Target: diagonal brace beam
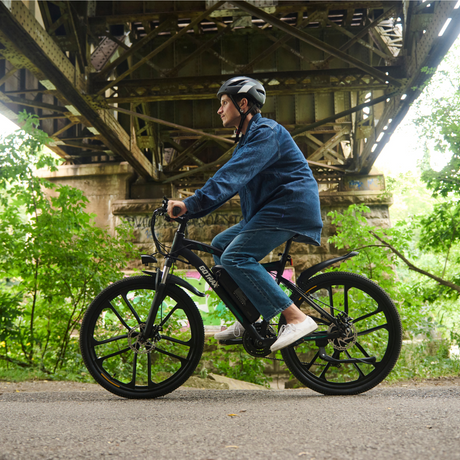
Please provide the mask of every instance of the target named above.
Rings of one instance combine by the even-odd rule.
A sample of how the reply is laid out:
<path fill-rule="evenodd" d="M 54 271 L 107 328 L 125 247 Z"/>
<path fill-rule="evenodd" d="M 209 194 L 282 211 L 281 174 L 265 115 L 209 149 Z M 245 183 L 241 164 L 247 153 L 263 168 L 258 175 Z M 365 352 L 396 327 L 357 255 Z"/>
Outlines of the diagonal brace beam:
<path fill-rule="evenodd" d="M 387 19 L 393 15 L 396 10 L 392 7 L 372 22 L 368 24 L 356 35 L 339 48 L 340 51 L 344 51 L 348 49 L 355 43 L 359 40 L 363 38 L 368 32 L 379 25 L 382 21 Z M 330 60 L 334 56 L 330 55 L 324 60 L 323 65 Z"/>
<path fill-rule="evenodd" d="M 148 33 L 145 37 L 134 44 L 130 47 L 126 46 L 128 45 L 121 46 L 126 49 L 126 52 L 112 62 L 108 63 L 95 77 L 96 80 L 101 80 L 105 77 L 115 68 L 125 60 L 133 55 L 137 55 L 137 52 L 160 33 L 166 30 L 170 26 L 170 21 L 166 20 L 156 28 L 152 31 Z M 117 39 L 116 43 L 120 45 Z M 109 38 L 113 40 L 113 36 Z"/>
<path fill-rule="evenodd" d="M 106 111 L 98 112 L 81 93 L 67 76 L 70 72 L 73 75 L 77 74 L 76 70 L 51 38 L 43 34 L 46 47 L 46 51 L 33 37 L 33 33 L 41 29 L 41 27 L 22 2 L 12 2 L 10 7 L 0 2 L 0 30 L 2 37 L 19 50 L 24 59 L 28 61 L 27 68 L 40 78 L 43 74 L 51 82 L 59 93 L 64 95 L 69 104 L 101 134 L 101 139 L 110 150 L 126 159 L 141 176 L 148 178 L 152 177 L 158 180 L 158 172 L 155 167 L 145 156 L 136 145 L 131 143 L 129 136 L 114 117 Z M 53 107 L 53 110 L 63 110 L 58 107 Z M 4 31 L 8 31 L 7 36 Z"/>
<path fill-rule="evenodd" d="M 219 136 L 218 136 L 198 130 L 179 125 L 174 123 L 159 119 L 149 116 L 118 107 L 112 106 L 107 106 L 111 109 L 149 121 L 155 123 L 160 124 L 174 128 L 180 130 L 190 132 L 194 134 L 198 134 L 204 137 L 231 144 L 234 144 L 234 140 L 229 139 Z"/>
<path fill-rule="evenodd" d="M 271 24 L 281 30 L 319 49 L 328 53 L 337 58 L 350 63 L 358 68 L 367 72 L 382 81 L 391 81 L 396 86 L 401 86 L 401 82 L 399 80 L 389 76 L 382 72 L 343 52 L 303 31 L 297 29 L 289 25 L 260 9 L 246 2 L 230 0 L 232 1 L 228 2 L 247 12 Z"/>
<path fill-rule="evenodd" d="M 158 54 L 164 49 L 168 47 L 179 38 L 186 34 L 187 32 L 202 21 L 214 11 L 224 4 L 224 2 L 220 1 L 204 12 L 197 17 L 181 30 L 180 31 L 150 53 L 143 59 L 139 61 L 133 65 L 126 71 L 99 91 L 98 94 L 104 94 L 106 90 L 112 87 L 132 73 L 153 57 Z"/>

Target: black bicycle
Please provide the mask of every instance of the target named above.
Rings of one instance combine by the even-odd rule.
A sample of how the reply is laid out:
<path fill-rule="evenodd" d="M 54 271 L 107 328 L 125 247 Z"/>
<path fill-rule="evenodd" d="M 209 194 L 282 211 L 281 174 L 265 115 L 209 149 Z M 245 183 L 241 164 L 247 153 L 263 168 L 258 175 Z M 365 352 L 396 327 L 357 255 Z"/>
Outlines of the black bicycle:
<path fill-rule="evenodd" d="M 80 347 L 85 364 L 93 378 L 108 391 L 126 398 L 155 398 L 173 391 L 183 384 L 193 373 L 202 355 L 204 343 L 204 326 L 199 310 L 186 291 L 198 296 L 206 296 L 183 279 L 170 273 L 173 263 L 179 260 L 194 266 L 245 329 L 243 337 L 221 342 L 227 345 L 242 344 L 250 355 L 261 358 L 270 356 L 270 347 L 276 340 L 276 331 L 285 322 L 282 314 L 277 325 L 259 320 L 259 313 L 222 266 L 208 267 L 194 251 L 219 255 L 223 252 L 213 246 L 185 238 L 188 216 L 170 219 L 167 213 L 167 199 L 162 207 L 154 211 L 151 223 L 152 235 L 158 252 L 164 256 L 164 270 L 144 271 L 147 276 L 126 277 L 104 289 L 93 301 L 85 314 L 80 330 Z M 302 272 L 295 284 L 282 276 L 289 257 L 292 239 L 287 242 L 279 261 L 263 264 L 280 284 L 288 290 L 295 305 L 315 320 L 319 326 L 317 330 L 279 352 L 293 375 L 307 387 L 327 395 L 350 395 L 364 392 L 374 387 L 387 377 L 398 359 L 402 341 L 402 328 L 398 311 L 389 296 L 375 283 L 360 275 L 344 272 L 317 273 L 328 267 L 358 254 L 354 252 L 315 265 Z M 155 223 L 158 216 L 177 222 L 178 226 L 172 245 L 169 249 L 159 241 L 155 232 Z M 147 264 L 157 262 L 153 255 L 142 255 L 142 263 Z"/>

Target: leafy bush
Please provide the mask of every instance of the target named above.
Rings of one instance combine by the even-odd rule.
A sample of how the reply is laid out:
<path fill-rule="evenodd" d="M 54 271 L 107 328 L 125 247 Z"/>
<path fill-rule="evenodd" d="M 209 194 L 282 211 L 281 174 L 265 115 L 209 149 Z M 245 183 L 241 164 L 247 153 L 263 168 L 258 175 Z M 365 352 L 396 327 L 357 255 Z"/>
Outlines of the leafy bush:
<path fill-rule="evenodd" d="M 37 367 L 49 374 L 55 373 L 69 362 L 69 357 L 79 355 L 74 337 L 78 335 L 79 325 L 86 306 L 97 293 L 110 282 L 123 276 L 121 270 L 134 255 L 134 247 L 130 242 L 130 235 L 127 229 L 117 228 L 118 235 L 114 238 L 94 224 L 93 216 L 85 212 L 87 200 L 80 190 L 67 186 L 57 186 L 34 175 L 35 169 L 44 167 L 55 168 L 55 159 L 42 148 L 48 140 L 47 135 L 37 128 L 38 118 L 23 114 L 24 128 L 4 138 L 0 146 L 0 277 L 0 305 L 0 362 L 32 368 Z M 77 356 L 76 368 L 81 368 L 81 358 Z"/>

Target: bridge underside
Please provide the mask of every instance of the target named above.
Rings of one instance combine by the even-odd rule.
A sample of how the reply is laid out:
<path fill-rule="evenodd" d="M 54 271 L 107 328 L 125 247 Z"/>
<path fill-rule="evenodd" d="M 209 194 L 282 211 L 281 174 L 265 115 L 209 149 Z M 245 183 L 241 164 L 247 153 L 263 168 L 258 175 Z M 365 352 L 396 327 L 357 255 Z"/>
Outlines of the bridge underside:
<path fill-rule="evenodd" d="M 220 85 L 231 76 L 244 74 L 258 79 L 266 86 L 269 95 L 262 114 L 278 121 L 290 131 L 309 162 L 318 181 L 333 190 L 341 187 L 345 176 L 368 174 L 377 157 L 430 75 L 429 69 L 436 67 L 460 32 L 460 16 L 456 1 L 281 1 L 272 0 L 243 2 L 189 1 L 4 1 L 0 3 L 0 112 L 14 121 L 22 110 L 39 115 L 42 129 L 52 137 L 51 148 L 70 165 L 129 162 L 141 181 L 171 186 L 185 194 L 201 185 L 230 158 L 233 144 L 231 130 L 223 128 L 217 114 L 218 102 L 215 96 Z"/>

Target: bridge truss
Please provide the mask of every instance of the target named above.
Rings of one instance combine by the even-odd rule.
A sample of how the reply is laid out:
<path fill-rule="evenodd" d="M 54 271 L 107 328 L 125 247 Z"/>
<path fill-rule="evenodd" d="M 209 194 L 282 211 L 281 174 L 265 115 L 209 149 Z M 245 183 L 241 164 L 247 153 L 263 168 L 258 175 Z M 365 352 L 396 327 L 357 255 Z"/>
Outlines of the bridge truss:
<path fill-rule="evenodd" d="M 144 181 L 171 185 L 185 193 L 201 185 L 229 159 L 233 148 L 232 131 L 223 127 L 217 114 L 218 102 L 215 95 L 221 84 L 233 75 L 245 75 L 259 79 L 267 88 L 269 96 L 262 115 L 276 119 L 291 132 L 321 183 L 336 189 L 347 174 L 366 175 L 411 104 L 419 95 L 424 84 L 450 47 L 460 31 L 460 10 L 456 1 L 287 1 L 265 0 L 219 2 L 215 1 L 21 1 L 1 0 L 0 5 L 0 112 L 14 121 L 22 110 L 38 115 L 42 128 L 52 139 L 50 146 L 68 164 L 110 163 L 127 161 Z"/>

